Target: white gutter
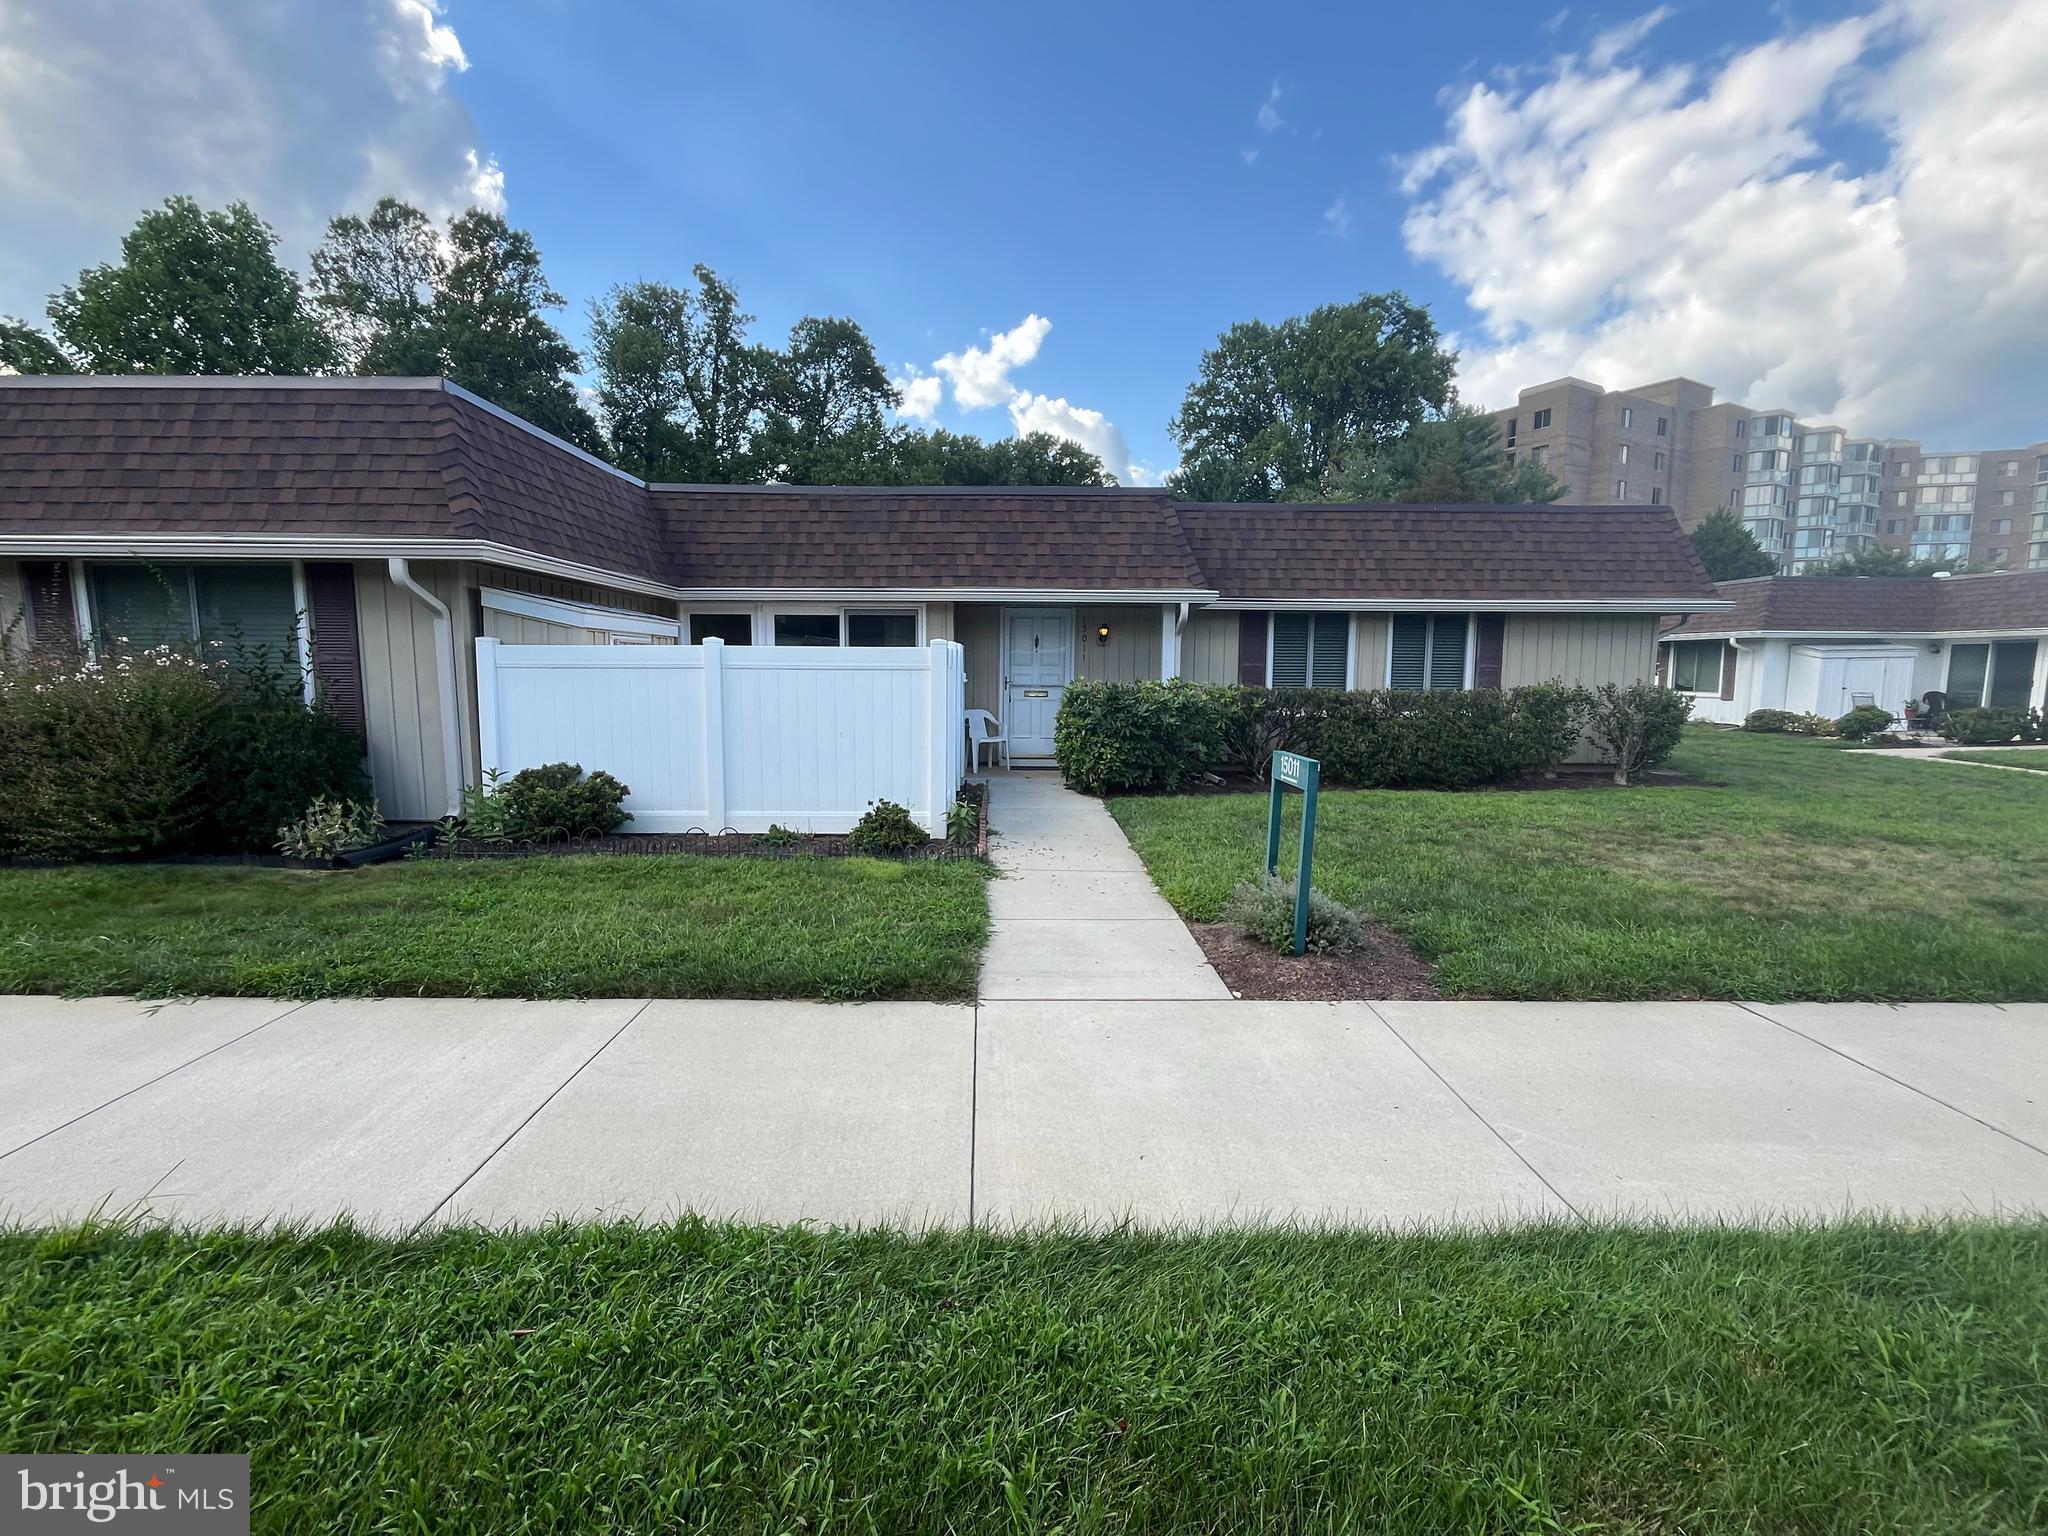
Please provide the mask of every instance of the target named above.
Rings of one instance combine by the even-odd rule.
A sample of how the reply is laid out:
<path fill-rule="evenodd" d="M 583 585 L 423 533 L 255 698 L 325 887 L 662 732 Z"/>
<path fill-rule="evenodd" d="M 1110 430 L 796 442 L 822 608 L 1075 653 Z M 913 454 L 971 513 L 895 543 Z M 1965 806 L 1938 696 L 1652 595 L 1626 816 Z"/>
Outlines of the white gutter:
<path fill-rule="evenodd" d="M 412 578 L 406 558 L 394 556 L 389 558 L 387 567 L 391 582 L 409 593 L 431 612 L 434 632 L 441 729 L 448 815 L 460 814 L 463 778 L 453 619 L 447 606 Z"/>
<path fill-rule="evenodd" d="M 1403 598 L 1365 599 L 1326 597 L 1322 598 L 1223 598 L 1208 605 L 1219 610 L 1250 610 L 1419 613 L 1568 613 L 1654 615 L 1733 611 L 1733 600 L 1671 597 L 1592 599 L 1442 598 Z"/>

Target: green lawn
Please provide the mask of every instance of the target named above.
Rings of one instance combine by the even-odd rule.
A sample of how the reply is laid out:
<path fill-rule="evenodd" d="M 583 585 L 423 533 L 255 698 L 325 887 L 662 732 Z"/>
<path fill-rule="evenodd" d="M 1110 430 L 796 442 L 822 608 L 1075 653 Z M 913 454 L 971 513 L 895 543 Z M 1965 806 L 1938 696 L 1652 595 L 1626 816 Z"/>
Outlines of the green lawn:
<path fill-rule="evenodd" d="M 1951 774 L 1945 768 L 1843 752 L 1820 741 L 1692 728 L 1670 766 L 1714 786 L 1514 793 L 1328 792 L 1321 799 L 1315 884 L 1396 929 L 1439 966 L 1439 984 L 1453 993 L 1514 998 L 1651 998 L 2048 1000 L 2048 783 L 2019 774 Z M 1212 919 L 1234 882 L 1254 876 L 1263 858 L 1266 799 L 1262 796 L 1125 797 L 1109 805 L 1168 898 L 1188 917 Z"/>
<path fill-rule="evenodd" d="M 1945 751 L 1939 755 L 1947 759 L 2022 768 L 2032 771 L 2048 771 L 2048 751 L 2037 749 L 1993 749 Z"/>
<path fill-rule="evenodd" d="M 391 1244 L 352 1235 L 0 1235 L 0 1435 L 10 1451 L 251 1453 L 260 1531 L 1437 1532 L 2034 1532 L 2048 1523 L 2048 1398 L 2040 1327 L 2048 1312 L 2048 1226 L 1670 1231 L 1557 1226 L 1481 1235 L 926 1236 L 734 1228 L 691 1223 L 668 1228 L 578 1227 L 507 1236 L 458 1231 Z"/>
<path fill-rule="evenodd" d="M 99 866 L 58 870 L 0 870 L 0 992 L 352 996 L 972 998 L 987 930 L 986 870 L 974 861 L 907 863 L 875 860 L 592 856 L 493 861 L 427 861 L 321 873 L 234 867 Z"/>

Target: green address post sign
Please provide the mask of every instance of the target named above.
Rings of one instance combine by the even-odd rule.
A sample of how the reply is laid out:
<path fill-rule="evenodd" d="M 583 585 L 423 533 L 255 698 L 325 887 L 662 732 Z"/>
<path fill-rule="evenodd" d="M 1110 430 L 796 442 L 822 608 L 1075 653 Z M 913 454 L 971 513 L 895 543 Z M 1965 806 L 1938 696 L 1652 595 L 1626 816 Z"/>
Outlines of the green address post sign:
<path fill-rule="evenodd" d="M 1277 875 L 1282 814 L 1283 786 L 1290 786 L 1301 791 L 1304 797 L 1297 875 L 1293 951 L 1298 956 L 1306 951 L 1311 872 L 1320 770 L 1319 760 L 1280 750 L 1273 755 L 1266 860 L 1267 876 Z"/>

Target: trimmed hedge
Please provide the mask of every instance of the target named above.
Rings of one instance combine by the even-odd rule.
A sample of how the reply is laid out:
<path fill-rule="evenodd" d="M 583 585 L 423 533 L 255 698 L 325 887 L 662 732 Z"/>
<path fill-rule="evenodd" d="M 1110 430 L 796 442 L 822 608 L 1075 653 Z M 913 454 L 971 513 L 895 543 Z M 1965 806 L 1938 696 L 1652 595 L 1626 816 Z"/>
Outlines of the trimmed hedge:
<path fill-rule="evenodd" d="M 2026 743 L 2038 739 L 2042 731 L 2042 723 L 2032 710 L 2001 706 L 1956 709 L 1948 714 L 1940 727 L 1940 734 L 1949 740 L 1966 745 L 1998 745 L 2018 740 Z"/>
<path fill-rule="evenodd" d="M 1359 787 L 1458 789 L 1554 772 L 1577 742 L 1586 695 L 1559 682 L 1504 690 L 1421 692 L 1251 688 L 1177 681 L 1121 683 L 1079 680 L 1067 688 L 1055 731 L 1055 756 L 1064 776 L 1075 788 L 1096 794 L 1180 788 L 1205 773 L 1236 762 L 1263 778 L 1275 749 L 1295 750 L 1321 760 L 1324 782 Z"/>

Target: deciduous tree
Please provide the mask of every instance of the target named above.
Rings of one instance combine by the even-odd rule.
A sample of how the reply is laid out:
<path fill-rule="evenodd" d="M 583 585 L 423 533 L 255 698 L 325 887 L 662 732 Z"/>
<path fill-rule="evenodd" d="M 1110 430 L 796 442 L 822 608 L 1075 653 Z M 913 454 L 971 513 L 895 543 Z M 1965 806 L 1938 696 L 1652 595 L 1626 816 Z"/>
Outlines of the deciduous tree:
<path fill-rule="evenodd" d="M 1489 504 L 1544 504 L 1559 500 L 1565 488 L 1542 466 L 1526 458 L 1511 464 L 1490 414 L 1458 404 L 1441 417 L 1419 422 L 1392 443 L 1351 455 L 1337 470 L 1331 492 L 1335 499 L 1456 505 Z"/>

